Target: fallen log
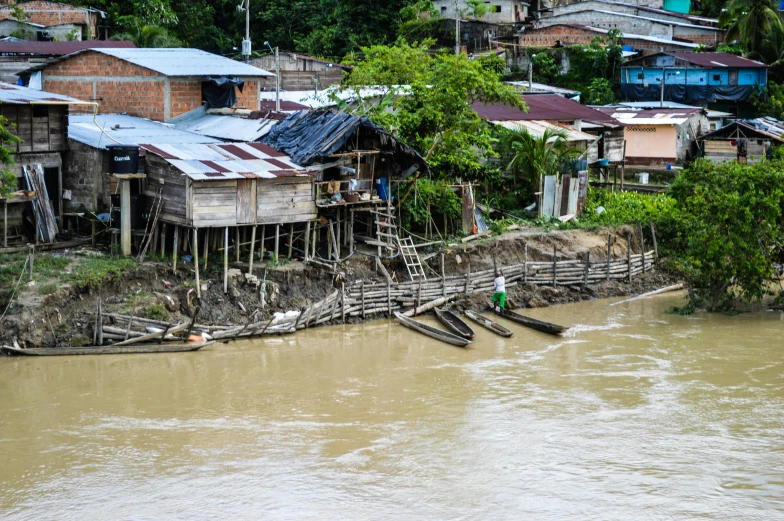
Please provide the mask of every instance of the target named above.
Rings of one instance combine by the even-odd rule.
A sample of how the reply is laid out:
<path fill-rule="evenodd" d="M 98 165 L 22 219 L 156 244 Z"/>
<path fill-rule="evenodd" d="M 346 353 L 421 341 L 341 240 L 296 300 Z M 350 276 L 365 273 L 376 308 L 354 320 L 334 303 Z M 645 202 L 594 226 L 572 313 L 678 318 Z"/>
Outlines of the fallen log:
<path fill-rule="evenodd" d="M 626 303 L 656 295 L 665 293 L 672 292 L 684 289 L 685 285 L 682 283 L 669 286 L 640 295 L 610 304 L 610 306 L 615 306 L 621 304 Z"/>

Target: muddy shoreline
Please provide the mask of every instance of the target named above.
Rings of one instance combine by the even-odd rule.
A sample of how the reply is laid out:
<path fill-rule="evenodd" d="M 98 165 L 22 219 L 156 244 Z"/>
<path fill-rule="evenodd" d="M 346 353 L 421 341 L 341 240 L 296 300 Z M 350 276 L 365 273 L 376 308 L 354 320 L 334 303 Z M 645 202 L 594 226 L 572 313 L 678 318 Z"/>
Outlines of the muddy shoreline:
<path fill-rule="evenodd" d="M 0 343 L 10 343 L 16 340 L 20 345 L 30 347 L 80 346 L 92 345 L 99 294 L 105 312 L 125 314 L 174 322 L 183 321 L 199 308 L 198 323 L 217 325 L 242 325 L 288 311 L 297 311 L 325 297 L 341 284 L 362 280 L 379 281 L 384 279 L 375 271 L 374 258 L 358 255 L 333 270 L 293 260 L 273 268 L 254 265 L 253 277 L 247 277 L 248 263 L 231 263 L 228 293 L 224 293 L 222 267 L 213 265 L 202 271 L 201 300 L 196 298 L 193 264 L 179 265 L 176 274 L 169 263 L 146 262 L 124 272 L 119 279 L 85 291 L 77 291 L 67 285 L 60 286 L 54 294 L 37 298 L 34 287 L 22 287 L 17 301 L 0 327 Z M 606 259 L 609 235 L 612 258 L 623 259 L 627 254 L 626 234 L 631 236 L 632 253 L 640 252 L 643 245 L 632 227 L 612 230 L 543 232 L 534 230 L 512 233 L 467 244 L 453 244 L 432 252 L 427 277 L 438 278 L 443 257 L 443 271 L 448 277 L 505 265 L 552 260 L 554 252 L 557 260 L 582 259 L 590 253 L 591 259 Z M 653 271 L 634 277 L 632 281 L 605 281 L 595 284 L 554 287 L 522 283 L 509 289 L 510 307 L 535 308 L 594 299 L 636 295 L 671 284 L 675 278 L 657 267 Z M 464 296 L 451 303 L 459 310 L 471 309 L 479 311 L 486 308 L 490 294 L 478 293 Z M 406 282 L 408 278 L 403 265 L 394 260 L 383 262 L 395 281 Z M 362 317 L 349 317 L 348 323 L 363 323 Z"/>

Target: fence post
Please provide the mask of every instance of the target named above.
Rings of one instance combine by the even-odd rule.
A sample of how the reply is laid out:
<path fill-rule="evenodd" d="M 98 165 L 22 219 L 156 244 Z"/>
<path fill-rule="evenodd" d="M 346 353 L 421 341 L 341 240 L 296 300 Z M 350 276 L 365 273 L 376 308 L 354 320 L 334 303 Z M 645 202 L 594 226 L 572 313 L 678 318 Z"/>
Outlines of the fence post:
<path fill-rule="evenodd" d="M 586 260 L 584 278 L 584 285 L 588 285 L 588 281 L 590 266 L 590 251 L 588 251 L 586 256 Z"/>
<path fill-rule="evenodd" d="M 658 261 L 658 252 L 657 241 L 653 222 L 654 221 L 650 220 L 650 226 L 654 248 L 655 261 Z"/>
<path fill-rule="evenodd" d="M 558 246 L 554 245 L 553 254 L 553 279 L 552 283 L 553 287 L 557 287 L 557 247 Z"/>
<path fill-rule="evenodd" d="M 628 278 L 628 282 L 631 283 L 632 279 L 631 256 L 631 246 L 630 233 L 628 232 L 626 233 L 627 251 L 627 258 Z"/>
<path fill-rule="evenodd" d="M 528 246 L 527 241 L 524 246 L 524 283 L 527 283 L 528 275 L 527 271 L 528 253 Z"/>
<path fill-rule="evenodd" d="M 29 276 L 29 280 L 33 281 L 33 267 L 35 252 L 35 246 L 31 244 L 28 244 L 28 258 Z"/>
<path fill-rule="evenodd" d="M 644 275 L 646 272 L 646 263 L 645 254 L 644 237 L 643 228 L 642 224 L 639 225 L 640 231 L 640 240 L 642 260 L 642 271 Z"/>
<path fill-rule="evenodd" d="M 611 238 L 612 238 L 611 234 L 608 234 L 608 242 L 607 253 L 606 268 L 607 266 L 606 280 L 609 281 L 610 279 L 610 274 L 611 252 Z"/>

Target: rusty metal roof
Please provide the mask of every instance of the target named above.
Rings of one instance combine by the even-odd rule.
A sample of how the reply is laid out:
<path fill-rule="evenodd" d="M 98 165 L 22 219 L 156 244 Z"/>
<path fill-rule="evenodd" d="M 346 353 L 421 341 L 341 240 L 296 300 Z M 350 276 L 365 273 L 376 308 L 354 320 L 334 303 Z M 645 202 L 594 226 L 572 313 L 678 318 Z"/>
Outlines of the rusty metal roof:
<path fill-rule="evenodd" d="M 29 88 L 8 83 L 0 82 L 0 103 L 19 105 L 25 105 L 33 103 L 38 104 L 45 104 L 48 102 L 55 104 L 68 103 L 79 104 L 84 102 L 75 98 Z"/>
<path fill-rule="evenodd" d="M 11 42 L 0 42 L 0 55 L 30 55 L 53 56 L 62 56 L 93 48 L 135 48 L 135 43 L 128 41 L 116 41 L 108 40 L 104 41 L 96 40 L 86 40 L 84 41 L 47 42 L 39 41 Z"/>
<path fill-rule="evenodd" d="M 482 119 L 493 121 L 516 121 L 533 120 L 556 121 L 568 121 L 581 120 L 596 123 L 615 126 L 619 123 L 608 115 L 574 101 L 558 95 L 543 94 L 541 95 L 527 95 L 522 97 L 528 107 L 528 112 L 501 104 L 487 104 L 480 102 L 473 103 L 473 108 Z"/>
<path fill-rule="evenodd" d="M 146 151 L 159 156 L 194 181 L 214 181 L 244 179 L 274 179 L 279 177 L 308 176 L 312 174 L 302 167 L 293 163 L 287 155 L 267 145 L 259 143 L 235 143 L 233 144 L 201 144 L 159 145 L 144 144 L 140 146 Z"/>

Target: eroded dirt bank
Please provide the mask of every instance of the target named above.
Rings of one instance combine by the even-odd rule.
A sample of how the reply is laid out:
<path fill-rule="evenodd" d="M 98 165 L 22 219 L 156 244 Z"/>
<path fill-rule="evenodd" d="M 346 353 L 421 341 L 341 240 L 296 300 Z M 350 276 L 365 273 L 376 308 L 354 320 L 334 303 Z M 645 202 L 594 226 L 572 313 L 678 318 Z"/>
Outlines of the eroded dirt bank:
<path fill-rule="evenodd" d="M 241 325 L 268 317 L 274 313 L 298 310 L 324 297 L 342 282 L 383 279 L 376 271 L 373 257 L 356 255 L 334 271 L 327 267 L 304 264 L 295 260 L 273 268 L 255 263 L 253 277 L 246 277 L 247 263 L 231 264 L 228 293 L 223 293 L 223 267 L 215 262 L 202 271 L 201 300 L 197 298 L 193 264 L 179 265 L 176 274 L 169 263 L 147 262 L 128 269 L 113 280 L 88 288 L 77 289 L 62 283 L 55 292 L 46 296 L 39 295 L 35 286 L 21 286 L 17 298 L 0 326 L 0 343 L 17 342 L 28 347 L 80 345 L 92 345 L 98 299 L 100 294 L 104 313 L 116 313 L 172 322 L 184 321 L 199 308 L 198 323 L 217 325 Z M 447 276 L 528 262 L 552 260 L 555 246 L 557 260 L 582 259 L 590 252 L 592 261 L 606 260 L 609 234 L 612 257 L 622 259 L 627 255 L 626 233 L 630 233 L 632 252 L 641 252 L 639 238 L 632 228 L 618 230 L 543 232 L 534 230 L 512 233 L 467 244 L 451 245 L 442 249 L 444 270 Z M 583 286 L 540 286 L 522 283 L 508 290 L 512 304 L 522 307 L 540 307 L 589 299 L 639 294 L 671 283 L 673 278 L 658 269 L 633 278 L 632 282 L 609 281 Z M 454 302 L 458 309 L 483 309 L 490 295 L 472 294 Z M 408 281 L 408 276 L 402 263 L 396 259 L 383 262 L 396 281 Z M 428 277 L 437 278 L 441 271 L 441 254 L 436 254 L 429 259 Z"/>

